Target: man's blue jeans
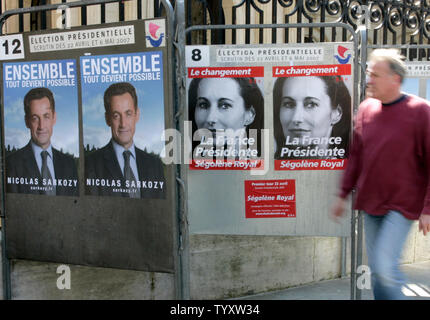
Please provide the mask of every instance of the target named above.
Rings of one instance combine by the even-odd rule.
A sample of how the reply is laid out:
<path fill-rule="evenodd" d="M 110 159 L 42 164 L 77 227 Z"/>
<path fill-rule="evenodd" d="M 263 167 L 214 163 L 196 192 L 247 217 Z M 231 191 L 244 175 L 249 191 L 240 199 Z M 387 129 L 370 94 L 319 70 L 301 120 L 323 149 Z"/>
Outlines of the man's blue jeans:
<path fill-rule="evenodd" d="M 389 211 L 385 216 L 373 216 L 369 214 L 364 214 L 364 221 L 366 240 L 366 246 L 369 265 L 371 272 L 372 285 L 374 296 L 376 300 L 397 300 L 406 298 L 403 294 L 401 290 L 406 280 L 399 268 L 399 261 L 401 257 L 403 248 L 412 224 L 413 220 L 406 219 L 399 211 Z"/>

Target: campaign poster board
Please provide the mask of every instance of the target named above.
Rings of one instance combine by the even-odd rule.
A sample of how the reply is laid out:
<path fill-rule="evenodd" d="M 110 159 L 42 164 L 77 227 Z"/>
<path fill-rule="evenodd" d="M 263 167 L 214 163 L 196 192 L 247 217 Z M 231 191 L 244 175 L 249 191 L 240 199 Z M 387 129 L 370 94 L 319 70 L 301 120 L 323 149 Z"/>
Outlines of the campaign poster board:
<path fill-rule="evenodd" d="M 195 234 L 288 235 L 333 236 L 348 236 L 350 232 L 348 215 L 339 225 L 329 219 L 329 211 L 337 195 L 340 177 L 346 165 L 352 128 L 354 57 L 354 46 L 350 43 L 319 43 L 315 44 L 230 45 L 186 46 L 188 124 L 192 129 L 189 139 L 193 146 L 189 161 L 188 182 L 188 200 L 190 233 Z M 261 151 L 258 158 L 260 166 L 249 166 L 237 171 L 238 163 L 242 160 L 236 155 L 223 153 L 229 146 L 223 139 L 232 128 L 236 150 L 241 149 L 240 136 L 251 137 L 248 128 L 252 121 L 259 118 L 264 120 L 257 131 L 257 143 L 251 146 Z M 254 83 L 263 97 L 263 107 L 255 108 L 255 99 L 249 99 L 249 83 Z M 274 187 L 282 181 L 288 181 L 291 188 L 284 195 Z M 210 158 L 203 161 L 195 157 L 202 154 L 205 147 L 210 149 L 205 153 Z M 240 82 L 241 77 L 248 77 L 250 81 Z M 275 201 L 289 201 L 288 206 Z M 241 161 L 252 163 L 252 157 Z M 261 117 L 257 117 L 259 111 L 264 113 Z M 265 189 L 269 194 L 260 195 Z M 203 129 L 201 136 L 195 134 Z M 236 132 L 246 133 L 242 136 Z"/>
<path fill-rule="evenodd" d="M 166 19 L 150 19 L 143 20 L 19 34 L 0 37 L 3 46 L 2 81 L 2 103 L 6 192 L 5 201 L 7 254 L 10 258 L 171 273 L 175 272 L 176 211 L 174 167 L 163 163 L 164 129 L 173 127 L 173 99 L 168 92 L 169 49 L 171 44 L 166 38 Z M 52 99 L 55 104 L 55 113 L 52 107 Z"/>

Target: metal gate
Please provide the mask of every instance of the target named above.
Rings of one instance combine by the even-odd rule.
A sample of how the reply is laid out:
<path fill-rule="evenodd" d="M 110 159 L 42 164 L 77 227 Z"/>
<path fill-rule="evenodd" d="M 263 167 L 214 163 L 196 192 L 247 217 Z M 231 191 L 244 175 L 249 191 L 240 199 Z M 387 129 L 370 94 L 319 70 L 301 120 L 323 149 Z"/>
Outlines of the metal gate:
<path fill-rule="evenodd" d="M 387 0 L 379 1 L 309 1 L 257 0 L 243 1 L 231 7 L 231 11 L 221 9 L 221 1 L 189 1 L 185 4 L 183 0 L 175 1 L 175 13 L 166 0 L 160 2 L 155 0 L 156 17 L 165 13 L 169 18 L 169 33 L 176 50 L 169 51 L 171 64 L 169 71 L 173 80 L 169 91 L 174 98 L 175 125 L 180 132 L 184 132 L 183 122 L 186 118 L 185 77 L 185 44 L 266 43 L 300 43 L 345 41 L 353 39 L 354 47 L 354 78 L 359 84 L 353 94 L 353 105 L 355 111 L 364 94 L 367 49 L 381 47 L 396 47 L 402 49 L 409 59 L 430 60 L 429 32 L 430 20 L 427 15 L 421 15 L 430 11 L 423 1 L 419 7 L 411 0 L 395 3 Z M 177 296 L 181 298 L 189 298 L 189 284 L 188 199 L 188 169 L 184 166 L 176 166 L 176 179 L 179 187 L 177 193 L 178 223 L 178 255 L 176 280 Z M 81 15 L 82 25 L 87 25 L 87 1 L 48 5 L 43 0 L 37 2 L 43 6 L 33 8 L 10 10 L 1 15 L 1 24 L 10 16 L 18 16 L 20 32 L 24 31 L 24 14 L 33 14 L 31 22 L 33 28 L 45 29 L 48 23 L 44 12 L 57 9 L 66 4 L 69 8 L 82 7 Z M 361 264 L 362 250 L 362 216 L 351 209 L 351 299 L 360 299 L 360 290 L 356 289 L 357 266 Z M 9 265 L 6 255 L 4 207 L 5 190 L 2 184 L 2 238 L 5 287 L 6 297 L 10 298 L 10 274 Z M 119 20 L 124 21 L 124 3 L 117 0 L 96 0 L 90 4 L 101 4 L 101 24 L 106 21 L 105 3 L 119 2 Z M 194 9 L 196 5 L 202 14 L 197 24 L 192 21 Z M 137 20 L 142 18 L 141 9 L 144 1 L 138 0 Z M 403 44 L 410 41 L 410 45 L 396 44 L 399 33 Z M 240 16 L 240 10 L 245 11 L 245 16 Z M 23 7 L 23 1 L 19 0 L 19 6 Z M 417 31 L 407 33 L 409 29 Z M 212 25 L 205 25 L 209 20 Z M 372 35 L 367 34 L 372 28 Z M 283 14 L 285 8 L 288 12 Z M 4 173 L 2 169 L 2 182 Z M 289 32 L 296 29 L 295 33 Z M 374 44 L 366 46 L 370 42 Z"/>

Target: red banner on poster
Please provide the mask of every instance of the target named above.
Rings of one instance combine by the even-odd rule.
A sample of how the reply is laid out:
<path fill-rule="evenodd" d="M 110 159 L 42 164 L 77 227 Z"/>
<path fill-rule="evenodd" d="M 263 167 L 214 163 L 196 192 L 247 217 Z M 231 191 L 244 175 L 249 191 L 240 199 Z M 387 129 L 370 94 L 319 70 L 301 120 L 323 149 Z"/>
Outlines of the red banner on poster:
<path fill-rule="evenodd" d="M 296 203 L 295 180 L 247 180 L 245 183 L 245 218 L 287 218 L 296 217 Z"/>
<path fill-rule="evenodd" d="M 195 67 L 193 68 L 188 68 L 188 78 L 235 78 L 258 77 L 264 77 L 264 67 Z"/>
<path fill-rule="evenodd" d="M 347 159 L 330 159 L 326 160 L 318 159 L 313 160 L 307 159 L 302 160 L 275 160 L 275 170 L 341 170 L 345 169 L 347 163 Z"/>
<path fill-rule="evenodd" d="M 351 64 L 346 64 L 342 65 L 338 65 L 323 65 L 301 66 L 276 66 L 272 68 L 273 77 L 288 77 L 311 76 L 323 76 L 346 75 L 351 75 Z"/>

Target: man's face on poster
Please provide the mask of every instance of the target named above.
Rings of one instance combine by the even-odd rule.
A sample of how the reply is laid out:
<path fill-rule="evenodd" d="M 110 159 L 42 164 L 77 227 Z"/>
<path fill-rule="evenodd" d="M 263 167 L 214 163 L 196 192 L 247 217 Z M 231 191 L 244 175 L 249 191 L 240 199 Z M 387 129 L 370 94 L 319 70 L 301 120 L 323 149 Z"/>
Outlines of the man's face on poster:
<path fill-rule="evenodd" d="M 56 122 L 56 112 L 52 110 L 49 99 L 46 97 L 42 97 L 44 98 L 32 100 L 30 103 L 30 111 L 25 120 L 27 128 L 29 128 L 31 133 L 31 138 L 33 142 L 45 150 L 50 144 L 50 140 L 53 132 L 53 128 Z"/>
<path fill-rule="evenodd" d="M 109 112 L 105 114 L 107 125 L 111 128 L 112 136 L 115 142 L 127 149 L 132 145 L 135 132 L 135 126 L 139 119 L 140 113 L 139 109 L 134 104 L 132 96 L 128 93 L 124 93 L 124 94 L 111 97 Z"/>

